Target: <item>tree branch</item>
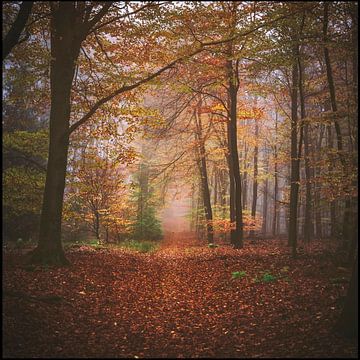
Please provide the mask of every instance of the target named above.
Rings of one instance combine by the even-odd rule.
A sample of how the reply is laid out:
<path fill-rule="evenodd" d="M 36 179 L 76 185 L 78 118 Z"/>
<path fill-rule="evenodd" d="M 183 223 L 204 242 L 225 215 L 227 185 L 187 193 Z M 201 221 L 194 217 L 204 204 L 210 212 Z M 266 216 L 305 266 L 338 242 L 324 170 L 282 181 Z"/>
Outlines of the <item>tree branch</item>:
<path fill-rule="evenodd" d="M 3 42 L 2 61 L 7 57 L 15 45 L 16 46 L 19 42 L 20 36 L 25 27 L 27 21 L 31 13 L 32 8 L 33 4 L 33 1 L 23 1 L 20 6 L 20 10 L 19 11 L 16 19 L 9 30 L 4 39 Z"/>

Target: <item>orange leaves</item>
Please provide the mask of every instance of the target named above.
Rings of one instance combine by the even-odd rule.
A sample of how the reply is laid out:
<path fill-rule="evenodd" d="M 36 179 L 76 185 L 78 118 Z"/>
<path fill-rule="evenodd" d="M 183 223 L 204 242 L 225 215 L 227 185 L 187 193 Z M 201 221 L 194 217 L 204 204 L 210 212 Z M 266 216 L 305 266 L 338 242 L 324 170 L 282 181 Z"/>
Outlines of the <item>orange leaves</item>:
<path fill-rule="evenodd" d="M 318 357 L 355 357 L 356 346 L 333 334 L 332 328 L 341 308 L 336 300 L 346 287 L 344 283 L 332 284 L 329 280 L 337 275 L 333 264 L 339 260 L 339 253 L 327 244 L 318 242 L 311 244 L 311 255 L 289 263 L 288 248 L 277 241 L 260 240 L 251 246 L 247 240 L 243 250 L 235 250 L 225 245 L 212 249 L 199 245 L 190 234 L 178 234 L 173 240 L 167 239 L 169 247 L 150 254 L 141 254 L 125 250 L 100 249 L 91 251 L 85 247 L 72 250 L 68 255 L 74 265 L 70 268 L 46 269 L 37 268 L 31 272 L 19 267 L 20 259 L 16 253 L 5 253 L 3 276 L 4 300 L 4 357 L 24 357 L 30 354 L 34 357 L 50 357 L 54 352 L 54 343 L 60 357 L 113 357 L 192 357 L 294 357 L 300 352 Z M 280 278 L 275 282 L 254 281 L 264 273 L 270 273 Z M 45 294 L 56 296 L 64 300 L 56 304 L 38 300 Z M 247 275 L 240 280 L 231 280 L 231 273 L 245 271 Z M 28 331 L 37 324 L 46 324 L 35 331 Z M 21 337 L 21 345 L 15 340 Z"/>
<path fill-rule="evenodd" d="M 248 108 L 241 106 L 241 107 L 238 111 L 237 116 L 239 120 L 245 120 L 250 119 L 259 120 L 263 118 L 264 114 L 264 112 L 262 108 L 259 108 L 254 106 L 250 108 Z"/>

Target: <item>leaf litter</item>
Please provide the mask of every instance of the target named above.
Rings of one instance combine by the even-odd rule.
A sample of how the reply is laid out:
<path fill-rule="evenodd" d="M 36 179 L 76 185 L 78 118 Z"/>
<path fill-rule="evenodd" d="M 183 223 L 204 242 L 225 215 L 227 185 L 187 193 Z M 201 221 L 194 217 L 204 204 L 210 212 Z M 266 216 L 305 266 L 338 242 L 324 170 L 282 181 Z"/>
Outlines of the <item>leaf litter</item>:
<path fill-rule="evenodd" d="M 157 357 L 356 357 L 358 344 L 334 334 L 333 327 L 340 314 L 342 306 L 341 300 L 346 293 L 348 282 L 335 283 L 330 280 L 338 275 L 341 260 L 335 250 L 324 251 L 323 244 L 317 242 L 295 261 L 290 258 L 288 248 L 278 240 L 257 241 L 241 250 L 235 250 L 226 245 L 210 248 L 185 235 L 171 236 L 171 241 L 164 241 L 158 251 L 145 254 L 119 249 L 92 251 L 74 249 L 66 254 L 73 265 L 63 268 L 38 268 L 28 271 L 21 266 L 21 260 L 15 252 L 5 252 L 3 258 L 3 357 L 128 357 L 132 358 Z M 273 277 L 275 281 L 262 281 L 264 274 Z M 345 270 L 340 275 L 349 280 L 350 273 Z M 56 301 L 40 301 L 44 299 L 59 299 Z"/>

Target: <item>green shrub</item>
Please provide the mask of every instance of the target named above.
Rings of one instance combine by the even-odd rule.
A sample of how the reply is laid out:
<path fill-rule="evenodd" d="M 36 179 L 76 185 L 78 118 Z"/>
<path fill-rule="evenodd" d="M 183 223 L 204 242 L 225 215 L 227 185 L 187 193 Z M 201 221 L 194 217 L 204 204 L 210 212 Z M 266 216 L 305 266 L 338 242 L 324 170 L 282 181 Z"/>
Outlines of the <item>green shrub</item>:
<path fill-rule="evenodd" d="M 232 273 L 232 277 L 233 279 L 242 278 L 246 276 L 246 272 L 244 271 L 236 271 Z"/>
<path fill-rule="evenodd" d="M 262 281 L 265 282 L 272 282 L 276 280 L 277 279 L 276 276 L 275 276 L 268 272 L 266 272 L 263 274 Z"/>

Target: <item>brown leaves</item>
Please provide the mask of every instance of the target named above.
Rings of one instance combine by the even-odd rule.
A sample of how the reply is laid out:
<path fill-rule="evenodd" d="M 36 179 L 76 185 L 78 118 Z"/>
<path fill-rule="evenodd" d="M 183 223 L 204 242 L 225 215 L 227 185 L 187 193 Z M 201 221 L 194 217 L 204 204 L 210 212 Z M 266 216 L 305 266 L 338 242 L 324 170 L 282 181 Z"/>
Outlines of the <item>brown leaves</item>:
<path fill-rule="evenodd" d="M 336 275 L 336 255 L 332 253 L 324 254 L 318 244 L 300 259 L 290 261 L 287 249 L 277 242 L 259 241 L 239 251 L 224 245 L 213 249 L 196 245 L 191 238 L 176 236 L 165 240 L 161 249 L 155 253 L 141 254 L 120 250 L 90 252 L 85 249 L 67 254 L 73 264 L 69 269 L 35 269 L 32 273 L 21 269 L 14 254 L 5 254 L 4 288 L 13 293 L 19 292 L 38 299 L 45 294 L 64 298 L 61 302 L 28 301 L 24 296 L 4 296 L 4 356 L 15 356 L 106 357 L 242 357 L 264 356 L 286 357 L 299 356 L 338 357 L 355 356 L 355 347 L 332 334 L 331 329 L 340 312 L 336 299 L 346 291 L 346 283 L 333 284 L 328 280 Z M 253 279 L 266 270 L 279 278 L 276 282 L 254 283 Z M 246 276 L 240 279 L 231 279 L 231 273 L 241 270 L 246 271 Z"/>

